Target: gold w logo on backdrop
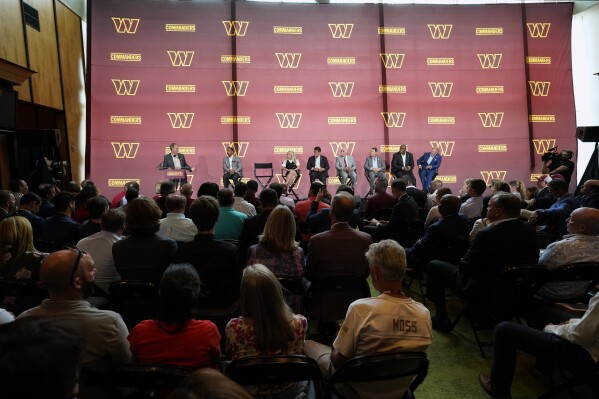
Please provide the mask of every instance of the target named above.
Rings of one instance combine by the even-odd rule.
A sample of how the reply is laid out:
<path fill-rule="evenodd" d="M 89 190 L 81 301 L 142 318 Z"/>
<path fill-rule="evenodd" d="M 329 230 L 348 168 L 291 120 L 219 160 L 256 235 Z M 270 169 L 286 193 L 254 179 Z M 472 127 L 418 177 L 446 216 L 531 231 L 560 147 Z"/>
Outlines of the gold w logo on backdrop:
<path fill-rule="evenodd" d="M 334 97 L 351 97 L 354 85 L 354 82 L 329 82 L 329 85 L 331 89 L 332 93 Z"/>
<path fill-rule="evenodd" d="M 135 34 L 139 24 L 140 19 L 136 18 L 122 18 L 112 17 L 113 22 L 117 33 Z"/>
<path fill-rule="evenodd" d="M 450 157 L 452 155 L 455 144 L 455 141 L 431 141 L 429 142 L 432 148 L 433 147 L 438 147 L 440 152 L 442 156 Z"/>
<path fill-rule="evenodd" d="M 169 117 L 171 124 L 173 128 L 190 128 L 194 117 L 195 113 L 167 113 Z"/>
<path fill-rule="evenodd" d="M 397 68 L 397 69 L 401 68 L 404 60 L 405 54 L 393 53 L 380 53 L 381 60 L 383 64 L 386 69 Z"/>
<path fill-rule="evenodd" d="M 498 69 L 500 66 L 501 61 L 502 57 L 502 54 L 477 54 L 480 64 L 483 69 Z"/>
<path fill-rule="evenodd" d="M 546 152 L 551 148 L 555 147 L 556 145 L 557 140 L 555 139 L 532 139 L 537 154 L 542 154 Z"/>
<path fill-rule="evenodd" d="M 354 24 L 328 24 L 328 26 L 333 37 L 333 38 L 337 39 L 344 38 L 342 39 L 350 38 L 353 30 Z"/>
<path fill-rule="evenodd" d="M 480 118 L 481 122 L 485 128 L 495 127 L 500 127 L 501 125 L 504 114 L 503 112 L 497 112 L 495 113 L 478 113 L 478 114 Z"/>
<path fill-rule="evenodd" d="M 226 151 L 229 147 L 233 148 L 234 154 L 235 155 L 241 158 L 245 157 L 247 151 L 249 146 L 249 142 L 221 142 L 225 151 L 226 155 Z"/>
<path fill-rule="evenodd" d="M 120 159 L 125 158 L 135 158 L 140 145 L 139 141 L 138 143 L 129 142 L 111 142 L 112 147 L 116 158 Z"/>
<path fill-rule="evenodd" d="M 428 24 L 428 27 L 430 32 L 433 39 L 449 39 L 453 25 L 449 24 Z"/>
<path fill-rule="evenodd" d="M 222 21 L 226 31 L 227 36 L 245 36 L 249 23 L 249 21 Z"/>
<path fill-rule="evenodd" d="M 531 37 L 534 38 L 545 38 L 548 36 L 551 24 L 552 23 L 527 23 L 528 30 Z"/>
<path fill-rule="evenodd" d="M 167 51 L 171 62 L 173 66 L 178 67 L 182 66 L 189 67 L 191 64 L 195 51 Z"/>
<path fill-rule="evenodd" d="M 549 91 L 551 82 L 532 81 L 528 81 L 532 95 L 535 96 L 542 96 L 544 97 L 549 95 Z"/>
<path fill-rule="evenodd" d="M 140 80 L 128 80 L 112 79 L 112 82 L 115 89 L 117 95 L 122 96 L 126 95 L 129 96 L 135 96 L 139 86 Z"/>
<path fill-rule="evenodd" d="M 298 128 L 303 113 L 276 113 L 279 124 L 281 128 Z"/>
<path fill-rule="evenodd" d="M 485 181 L 487 185 L 491 183 L 491 181 L 495 179 L 500 180 L 504 180 L 506 175 L 507 171 L 480 171 L 482 177 Z"/>
<path fill-rule="evenodd" d="M 339 156 L 342 150 L 346 150 L 346 155 L 353 155 L 354 147 L 355 149 L 355 142 L 329 142 L 329 144 L 333 153 L 335 157 Z"/>
<path fill-rule="evenodd" d="M 453 84 L 452 82 L 429 82 L 429 86 L 434 97 L 450 97 L 451 92 Z"/>
<path fill-rule="evenodd" d="M 402 127 L 406 116 L 406 112 L 381 112 L 386 127 Z"/>
<path fill-rule="evenodd" d="M 249 85 L 249 81 L 222 81 L 226 92 L 228 96 L 245 96 L 247 89 Z"/>
<path fill-rule="evenodd" d="M 290 69 L 298 68 L 302 53 L 275 53 L 278 61 L 281 68 L 292 68 Z"/>

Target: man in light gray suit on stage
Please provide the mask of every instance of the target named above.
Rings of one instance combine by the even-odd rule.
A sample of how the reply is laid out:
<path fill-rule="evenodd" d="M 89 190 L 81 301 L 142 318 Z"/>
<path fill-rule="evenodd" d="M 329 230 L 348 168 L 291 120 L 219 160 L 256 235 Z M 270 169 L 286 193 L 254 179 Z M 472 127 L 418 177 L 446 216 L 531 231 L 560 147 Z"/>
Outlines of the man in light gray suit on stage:
<path fill-rule="evenodd" d="M 336 164 L 337 176 L 339 176 L 341 184 L 347 184 L 347 179 L 349 176 L 351 183 L 351 187 L 356 187 L 357 178 L 356 169 L 356 165 L 354 157 L 351 155 L 346 155 L 346 149 L 341 149 L 340 155 L 336 157 Z"/>
<path fill-rule="evenodd" d="M 227 155 L 223 160 L 223 182 L 224 188 L 228 188 L 229 184 L 230 184 L 229 179 L 233 180 L 233 186 L 236 186 L 239 182 L 242 176 L 242 163 L 240 158 L 236 156 L 232 147 L 228 147 L 226 151 Z"/>
<path fill-rule="evenodd" d="M 365 171 L 368 177 L 370 185 L 370 190 L 368 196 L 374 192 L 375 177 L 385 177 L 385 173 L 386 167 L 384 160 L 377 154 L 377 149 L 373 147 L 370 152 L 370 154 L 366 159 L 364 166 Z"/>

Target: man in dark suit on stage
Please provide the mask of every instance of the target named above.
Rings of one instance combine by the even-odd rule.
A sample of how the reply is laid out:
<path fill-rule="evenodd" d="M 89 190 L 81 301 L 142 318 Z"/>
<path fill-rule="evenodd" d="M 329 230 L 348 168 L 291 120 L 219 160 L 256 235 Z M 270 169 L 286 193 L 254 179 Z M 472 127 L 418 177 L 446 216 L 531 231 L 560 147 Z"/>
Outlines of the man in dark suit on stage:
<path fill-rule="evenodd" d="M 328 176 L 329 165 L 328 161 L 326 157 L 321 155 L 321 148 L 318 146 L 314 148 L 314 155 L 309 158 L 307 164 L 307 169 L 309 170 L 310 182 L 313 183 L 317 179 L 326 185 Z"/>
<path fill-rule="evenodd" d="M 426 296 L 434 302 L 437 314 L 433 318 L 433 328 L 442 331 L 448 331 L 452 329 L 452 325 L 447 313 L 445 302 L 445 290 L 448 286 L 459 296 L 470 300 L 485 301 L 486 297 L 486 291 L 492 282 L 495 281 L 504 268 L 512 265 L 533 264 L 538 262 L 538 249 L 535 230 L 525 222 L 519 220 L 521 203 L 519 198 L 512 194 L 500 193 L 491 198 L 488 209 L 487 217 L 494 222 L 479 232 L 471 242 L 468 250 L 458 266 L 440 261 L 432 261 L 425 267 L 428 274 Z"/>
<path fill-rule="evenodd" d="M 415 185 L 416 181 L 413 173 L 414 163 L 413 154 L 406 151 L 407 148 L 405 144 L 401 144 L 399 152 L 394 154 L 392 160 L 392 173 L 396 178 L 400 178 L 406 176 L 410 178 L 410 183 Z"/>
<path fill-rule="evenodd" d="M 164 155 L 164 157 L 162 165 L 162 169 L 181 169 L 187 171 L 192 172 L 196 169 L 188 165 L 183 154 L 179 154 L 179 149 L 177 143 L 170 143 L 170 153 Z M 177 186 L 187 182 L 187 177 L 185 173 L 185 178 L 181 179 L 171 179 Z"/>
<path fill-rule="evenodd" d="M 430 152 L 424 153 L 417 161 L 419 172 L 420 179 L 423 187 L 423 191 L 428 191 L 429 186 L 431 182 L 437 173 L 442 161 L 442 157 L 439 153 L 439 149 L 437 147 L 433 147 Z"/>

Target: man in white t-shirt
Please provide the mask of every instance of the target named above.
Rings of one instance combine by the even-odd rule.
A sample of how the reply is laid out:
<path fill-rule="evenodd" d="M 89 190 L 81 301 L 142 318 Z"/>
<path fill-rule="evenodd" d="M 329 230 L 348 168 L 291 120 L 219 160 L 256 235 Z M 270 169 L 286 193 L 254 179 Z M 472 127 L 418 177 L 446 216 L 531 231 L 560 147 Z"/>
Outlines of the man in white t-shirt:
<path fill-rule="evenodd" d="M 356 356 L 374 354 L 392 351 L 426 351 L 432 342 L 432 324 L 428 309 L 405 295 L 402 290 L 402 280 L 405 274 L 406 264 L 405 250 L 394 240 L 385 240 L 371 245 L 366 255 L 369 263 L 373 286 L 382 294 L 377 297 L 360 299 L 350 305 L 345 319 L 332 348 L 312 341 L 306 341 L 304 353 L 317 361 L 325 377 L 329 376 L 346 361 Z M 389 380 L 372 383 L 351 383 L 346 386 L 346 397 L 356 396 L 357 391 L 361 398 L 397 398 L 403 396 L 408 387 L 409 382 L 405 383 Z"/>

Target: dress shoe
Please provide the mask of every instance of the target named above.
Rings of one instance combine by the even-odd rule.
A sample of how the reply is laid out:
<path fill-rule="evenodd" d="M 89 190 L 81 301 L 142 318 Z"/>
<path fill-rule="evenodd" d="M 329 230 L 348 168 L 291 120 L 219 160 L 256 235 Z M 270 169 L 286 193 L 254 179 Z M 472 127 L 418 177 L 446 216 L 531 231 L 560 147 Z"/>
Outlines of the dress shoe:
<path fill-rule="evenodd" d="M 498 394 L 492 391 L 491 384 L 490 376 L 486 374 L 481 373 L 479 376 L 479 382 L 481 386 L 487 394 L 493 398 L 498 399 L 512 399 L 511 395 L 510 393 L 506 394 Z"/>

